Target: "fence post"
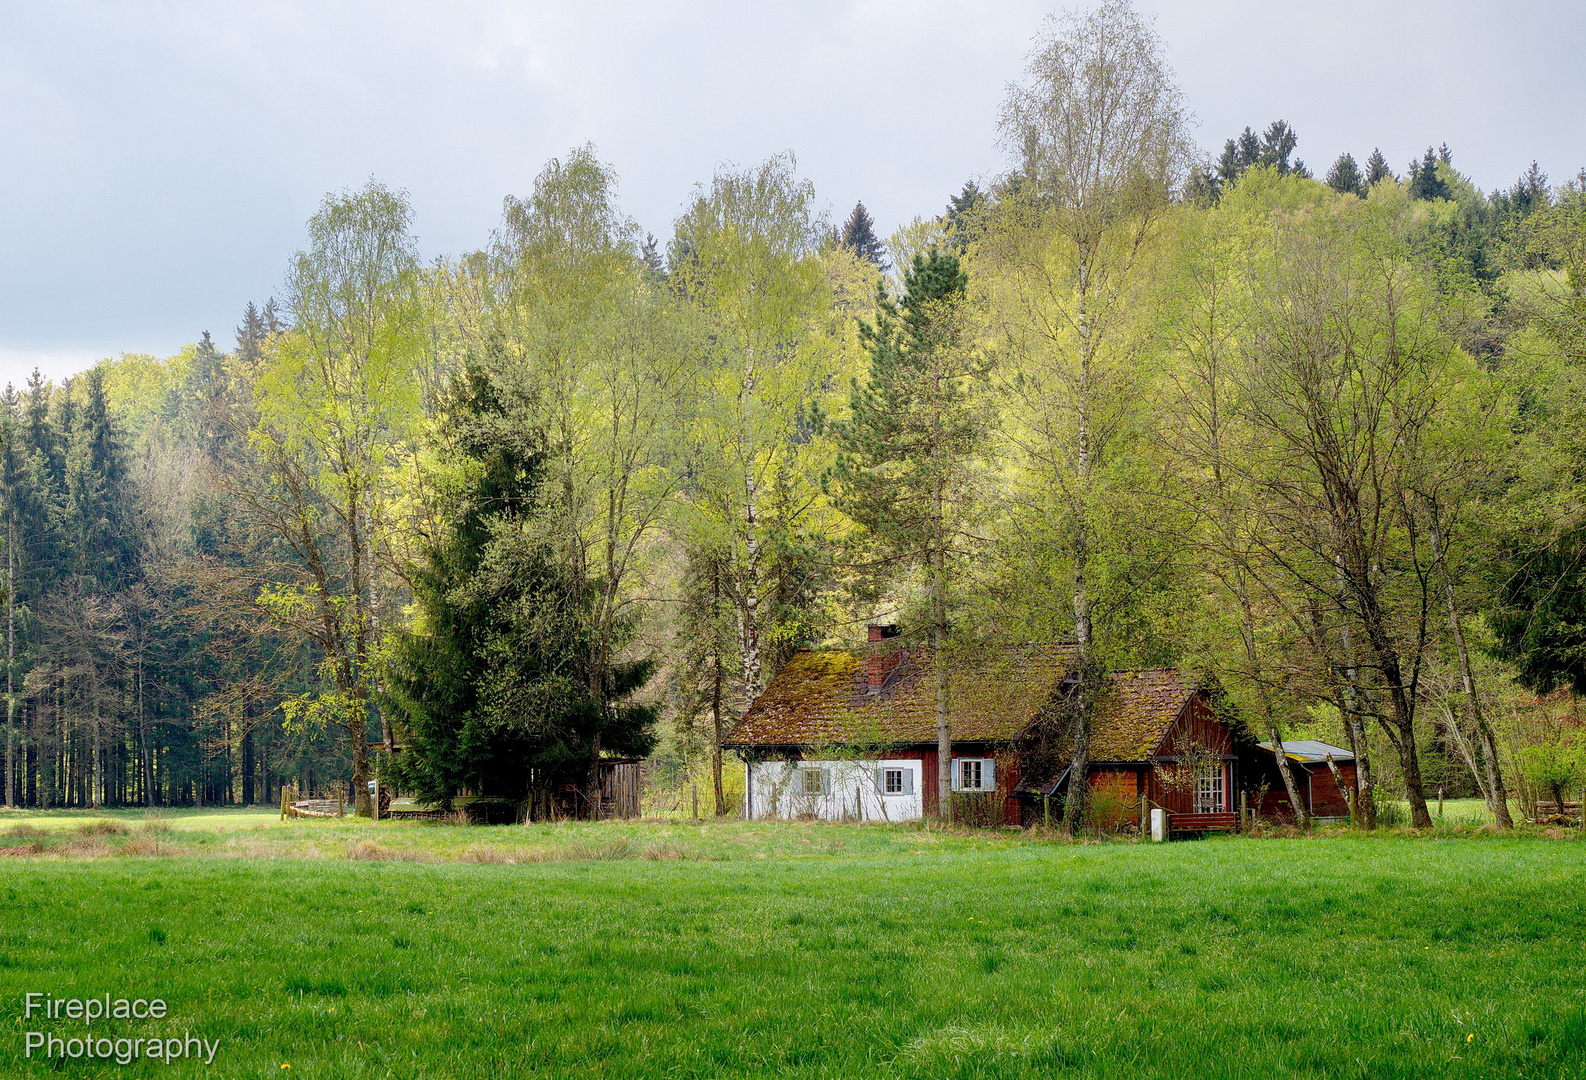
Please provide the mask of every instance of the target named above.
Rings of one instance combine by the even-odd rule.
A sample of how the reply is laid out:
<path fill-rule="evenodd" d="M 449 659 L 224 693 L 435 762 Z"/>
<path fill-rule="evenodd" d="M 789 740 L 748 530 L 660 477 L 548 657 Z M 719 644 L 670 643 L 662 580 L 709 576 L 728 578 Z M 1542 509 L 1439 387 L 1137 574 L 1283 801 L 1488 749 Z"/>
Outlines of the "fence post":
<path fill-rule="evenodd" d="M 1168 812 L 1161 808 L 1154 808 L 1150 810 L 1151 818 L 1151 838 L 1153 842 L 1163 842 L 1169 840 Z"/>
<path fill-rule="evenodd" d="M 691 785 L 692 799 L 692 820 L 699 820 L 699 799 L 697 782 Z"/>

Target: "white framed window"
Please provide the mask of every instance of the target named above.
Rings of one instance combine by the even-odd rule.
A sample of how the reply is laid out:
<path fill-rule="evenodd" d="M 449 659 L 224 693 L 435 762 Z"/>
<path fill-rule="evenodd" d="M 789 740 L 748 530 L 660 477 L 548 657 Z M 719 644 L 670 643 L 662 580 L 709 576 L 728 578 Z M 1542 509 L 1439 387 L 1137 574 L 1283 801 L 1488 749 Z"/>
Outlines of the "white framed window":
<path fill-rule="evenodd" d="M 827 790 L 826 770 L 819 768 L 799 768 L 800 776 L 798 790 L 800 794 L 808 796 L 816 796 L 825 794 Z"/>
<path fill-rule="evenodd" d="M 901 767 L 887 767 L 882 770 L 882 790 L 884 795 L 893 796 L 912 795 L 914 786 L 913 781 L 914 773 L 912 769 Z"/>
<path fill-rule="evenodd" d="M 1195 811 L 1199 813 L 1216 813 L 1225 812 L 1226 806 L 1224 795 L 1224 768 L 1219 762 L 1202 770 L 1196 777 L 1195 802 Z"/>
<path fill-rule="evenodd" d="M 985 758 L 960 758 L 954 760 L 952 775 L 952 790 L 968 792 L 990 791 L 995 789 L 995 763 L 993 759 Z"/>

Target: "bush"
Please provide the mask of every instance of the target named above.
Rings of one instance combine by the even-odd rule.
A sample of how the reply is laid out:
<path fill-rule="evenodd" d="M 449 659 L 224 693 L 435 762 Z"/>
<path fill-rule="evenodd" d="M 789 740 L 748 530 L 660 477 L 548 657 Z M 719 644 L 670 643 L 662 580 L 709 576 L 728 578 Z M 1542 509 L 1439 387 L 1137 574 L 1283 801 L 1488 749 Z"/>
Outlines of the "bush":
<path fill-rule="evenodd" d="M 1002 807 L 1004 799 L 1000 792 L 953 792 L 950 799 L 951 823 L 957 825 L 974 828 L 996 828 L 1002 824 Z"/>

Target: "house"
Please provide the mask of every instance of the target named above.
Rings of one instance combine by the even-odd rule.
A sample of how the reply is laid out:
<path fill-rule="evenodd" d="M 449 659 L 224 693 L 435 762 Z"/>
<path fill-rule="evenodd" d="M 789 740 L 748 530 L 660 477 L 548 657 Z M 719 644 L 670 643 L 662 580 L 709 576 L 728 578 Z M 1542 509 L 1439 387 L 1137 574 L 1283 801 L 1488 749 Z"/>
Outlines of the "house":
<path fill-rule="evenodd" d="M 900 643 L 893 628 L 874 626 L 866 651 L 809 650 L 796 653 L 727 736 L 724 744 L 746 760 L 746 816 L 902 821 L 936 813 L 937 757 L 933 651 Z M 1261 751 L 1241 726 L 1220 712 L 1217 688 L 1172 669 L 1111 672 L 1094 708 L 1089 776 L 1092 824 L 1137 824 L 1147 806 L 1165 807 L 1174 814 L 1228 814 L 1238 806 L 1234 795 L 1246 775 L 1259 776 Z M 990 804 L 991 818 L 1008 825 L 1029 825 L 1057 812 L 1072 781 L 1063 765 L 1072 760 L 1072 729 L 1062 714 L 1078 650 L 1072 644 L 1025 644 L 955 657 L 949 675 L 952 716 L 952 790 Z"/>

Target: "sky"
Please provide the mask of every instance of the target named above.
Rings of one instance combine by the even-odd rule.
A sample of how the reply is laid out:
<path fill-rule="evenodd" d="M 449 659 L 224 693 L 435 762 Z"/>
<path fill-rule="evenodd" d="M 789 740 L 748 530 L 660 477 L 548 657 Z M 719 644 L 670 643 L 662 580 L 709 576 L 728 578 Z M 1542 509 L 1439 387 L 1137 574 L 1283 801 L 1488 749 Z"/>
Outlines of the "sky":
<path fill-rule="evenodd" d="M 275 294 L 321 198 L 374 177 L 411 194 L 420 246 L 431 258 L 481 248 L 499 220 L 502 196 L 526 194 L 545 161 L 587 141 L 618 171 L 623 208 L 664 242 L 691 189 L 718 170 L 791 150 L 835 222 L 863 199 L 883 235 L 916 215 L 934 216 L 967 179 L 994 177 L 1010 165 L 995 136 L 998 106 L 1055 4 L 1033 0 L 563 0 L 115 2 L 0 1 L 0 381 L 22 382 L 35 366 L 55 379 L 125 351 L 169 356 L 206 329 L 229 348 L 243 305 Z M 1429 145 L 1449 144 L 1455 165 L 1487 190 L 1508 186 L 1534 160 L 1559 184 L 1586 164 L 1586 3 L 1574 2 L 1176 0 L 1135 0 L 1155 22 L 1209 155 L 1242 129 L 1285 118 L 1299 134 L 1298 155 L 1319 175 L 1345 149 L 1362 161 L 1377 146 L 1400 172 Z"/>

